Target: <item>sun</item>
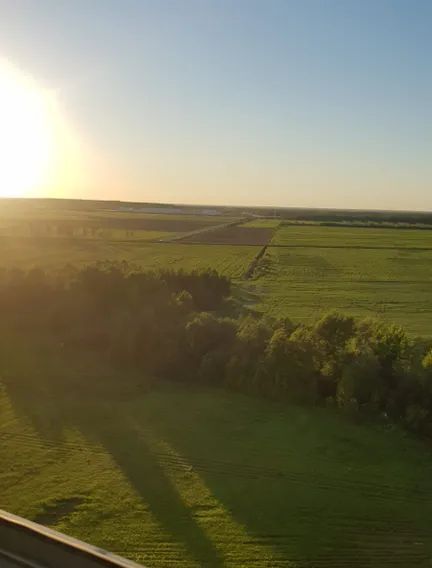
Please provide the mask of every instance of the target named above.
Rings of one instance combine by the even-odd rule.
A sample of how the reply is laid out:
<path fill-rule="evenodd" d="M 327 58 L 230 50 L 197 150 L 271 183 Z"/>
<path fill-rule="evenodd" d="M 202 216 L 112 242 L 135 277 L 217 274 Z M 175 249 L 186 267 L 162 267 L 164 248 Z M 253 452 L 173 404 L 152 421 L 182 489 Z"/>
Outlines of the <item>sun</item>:
<path fill-rule="evenodd" d="M 8 62 L 0 59 L 0 197 L 22 197 L 30 195 L 45 185 L 48 181 L 55 157 L 55 126 L 53 116 L 51 100 L 47 92 L 37 86 L 34 80 L 18 70 Z"/>

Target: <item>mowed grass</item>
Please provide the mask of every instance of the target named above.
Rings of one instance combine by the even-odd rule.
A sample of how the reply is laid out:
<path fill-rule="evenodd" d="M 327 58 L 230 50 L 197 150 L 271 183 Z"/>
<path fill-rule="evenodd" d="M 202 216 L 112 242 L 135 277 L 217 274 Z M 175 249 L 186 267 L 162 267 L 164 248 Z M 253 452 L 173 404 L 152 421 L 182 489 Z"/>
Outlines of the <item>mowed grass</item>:
<path fill-rule="evenodd" d="M 410 333 L 428 336 L 432 335 L 432 232 L 419 230 L 368 229 L 307 226 L 282 226 L 275 233 L 272 243 L 261 260 L 253 280 L 247 284 L 249 291 L 255 294 L 257 308 L 277 317 L 289 317 L 296 321 L 311 321 L 332 309 L 363 317 L 378 317 L 388 322 L 403 325 Z"/>
<path fill-rule="evenodd" d="M 26 268 L 37 267 L 49 269 L 59 269 L 68 264 L 78 266 L 106 260 L 115 261 L 127 261 L 147 270 L 168 269 L 183 269 L 188 270 L 213 268 L 234 279 L 242 276 L 259 249 L 254 246 L 235 246 L 189 245 L 170 243 L 153 243 L 133 241 L 128 242 L 105 240 L 37 238 L 0 239 L 0 268 Z"/>
<path fill-rule="evenodd" d="M 364 568 L 430 566 L 432 547 L 432 462 L 429 449 L 398 431 L 381 424 L 354 423 L 328 409 L 304 408 L 274 403 L 216 390 L 164 384 L 144 394 L 114 394 L 110 388 L 84 397 L 75 389 L 62 391 L 62 375 L 46 369 L 56 377 L 55 388 L 43 386 L 40 363 L 27 357 L 20 365 L 28 368 L 27 377 L 9 375 L 0 391 L 0 483 L 1 507 L 155 568 L 176 567 L 295 567 Z"/>

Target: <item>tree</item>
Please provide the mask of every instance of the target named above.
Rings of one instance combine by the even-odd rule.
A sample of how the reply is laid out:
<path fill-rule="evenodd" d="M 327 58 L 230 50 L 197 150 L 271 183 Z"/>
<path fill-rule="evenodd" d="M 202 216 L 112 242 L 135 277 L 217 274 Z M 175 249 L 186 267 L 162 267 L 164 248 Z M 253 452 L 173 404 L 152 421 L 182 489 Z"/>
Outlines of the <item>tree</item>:
<path fill-rule="evenodd" d="M 354 399 L 359 405 L 372 404 L 378 403 L 382 396 L 382 389 L 380 373 L 380 366 L 377 358 L 372 351 L 368 350 L 355 354 L 344 366 L 342 370 L 342 375 L 337 387 L 337 401 L 339 406 L 346 406 Z"/>
<path fill-rule="evenodd" d="M 299 402 L 315 402 L 317 393 L 317 375 L 315 371 L 313 360 L 310 353 L 310 344 L 301 341 L 298 336 L 290 337 L 282 327 L 275 330 L 267 346 L 264 365 L 266 370 L 267 384 L 262 385 L 264 390 L 275 396 L 282 395 Z"/>
<path fill-rule="evenodd" d="M 267 344 L 272 334 L 272 329 L 262 320 L 249 316 L 239 321 L 235 339 L 232 346 L 230 359 L 227 366 L 226 381 L 230 387 L 240 390 L 246 390 L 250 392 L 258 392 L 258 374 L 261 369 Z"/>
<path fill-rule="evenodd" d="M 235 340 L 236 330 L 236 325 L 234 321 L 227 318 L 219 318 L 209 313 L 203 312 L 195 315 L 187 324 L 185 330 L 185 335 L 186 345 L 191 356 L 195 370 L 196 375 L 201 379 L 211 381 L 216 380 L 222 383 L 225 375 L 225 368 L 231 354 L 231 349 Z M 210 369 L 212 361 L 218 367 L 218 376 Z"/>

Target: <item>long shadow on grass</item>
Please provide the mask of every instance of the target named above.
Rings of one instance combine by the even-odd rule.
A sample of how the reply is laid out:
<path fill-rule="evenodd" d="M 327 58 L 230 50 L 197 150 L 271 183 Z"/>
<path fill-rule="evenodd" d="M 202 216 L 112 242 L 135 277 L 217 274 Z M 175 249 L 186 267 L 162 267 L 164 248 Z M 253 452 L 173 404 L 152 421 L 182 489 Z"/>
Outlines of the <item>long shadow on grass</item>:
<path fill-rule="evenodd" d="M 176 488 L 166 474 L 160 464 L 158 458 L 145 440 L 120 416 L 112 416 L 109 429 L 105 430 L 96 428 L 83 432 L 89 437 L 95 437 L 104 446 L 152 512 L 154 517 L 162 527 L 166 531 L 177 541 L 184 544 L 191 556 L 202 566 L 210 566 L 216 568 L 223 565 L 223 560 L 206 534 L 199 526 L 193 516 L 191 511 L 183 502 Z"/>
<path fill-rule="evenodd" d="M 184 545 L 189 554 L 199 565 L 217 568 L 223 566 L 223 558 L 194 518 L 191 511 L 183 502 L 176 488 L 159 463 L 159 458 L 149 446 L 144 437 L 137 432 L 128 420 L 127 412 L 117 411 L 117 406 L 112 401 L 108 404 L 97 400 L 80 403 L 57 393 L 55 387 L 49 393 L 33 388 L 15 388 L 12 382 L 5 387 L 17 415 L 29 420 L 41 439 L 61 445 L 64 429 L 72 427 L 80 430 L 87 439 L 103 446 L 118 465 L 150 510 L 154 518 L 167 533 L 176 541 Z"/>
<path fill-rule="evenodd" d="M 194 396 L 192 391 L 186 395 L 162 398 L 147 405 L 134 405 L 134 394 L 128 394 L 124 404 L 119 400 L 120 393 L 108 393 L 105 382 L 100 396 L 90 397 L 88 386 L 82 387 L 88 398 L 70 397 L 53 384 L 37 393 L 38 384 L 20 389 L 11 382 L 7 389 L 15 410 L 30 419 L 42 438 L 59 442 L 63 428 L 77 428 L 88 440 L 102 445 L 117 463 L 161 526 L 175 541 L 183 544 L 193 559 L 201 566 L 218 568 L 224 565 L 223 559 L 182 498 L 170 476 L 170 464 L 164 463 L 152 440 L 162 440 L 190 466 L 216 501 L 222 505 L 228 516 L 244 528 L 237 545 L 248 550 L 256 541 L 263 543 L 266 550 L 274 550 L 284 566 L 289 566 L 289 559 L 318 560 L 322 566 L 367 566 L 372 555 L 385 555 L 375 559 L 380 565 L 425 566 L 424 550 L 413 551 L 412 545 L 396 546 L 405 538 L 430 543 L 429 530 L 419 518 L 416 504 L 410 505 L 409 499 L 396 506 L 393 493 L 379 477 L 363 480 L 354 473 L 346 476 L 344 468 L 352 459 L 345 461 L 342 455 L 316 473 L 315 468 L 321 466 L 315 443 L 307 449 L 308 437 L 301 436 L 297 444 L 295 433 L 303 428 L 303 414 L 290 431 L 284 418 L 279 423 L 275 409 L 249 398 L 244 405 L 231 394 L 219 402 L 212 397 Z M 259 565 L 260 557 L 252 558 L 251 552 L 249 565 Z M 333 426 L 329 431 L 329 445 L 335 441 Z M 366 444 L 363 456 L 359 450 L 361 459 L 365 459 L 369 451 Z M 312 451 L 313 461 L 308 460 L 308 450 Z M 290 423 L 296 418 L 291 408 Z M 326 443 L 326 431 L 320 437 Z"/>

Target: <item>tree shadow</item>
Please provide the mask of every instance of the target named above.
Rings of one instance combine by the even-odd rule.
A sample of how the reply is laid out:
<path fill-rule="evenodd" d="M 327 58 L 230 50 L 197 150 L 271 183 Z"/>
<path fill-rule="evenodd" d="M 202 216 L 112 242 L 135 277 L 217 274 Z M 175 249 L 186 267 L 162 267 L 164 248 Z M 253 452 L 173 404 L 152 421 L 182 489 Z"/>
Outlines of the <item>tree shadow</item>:
<path fill-rule="evenodd" d="M 65 397 L 56 392 L 38 391 L 36 387 L 24 388 L 15 388 L 13 383 L 8 383 L 5 390 L 17 415 L 30 422 L 43 440 L 60 443 L 66 430 L 72 427 L 77 429 L 90 441 L 102 445 L 119 467 L 150 511 L 154 519 L 174 540 L 183 545 L 189 554 L 199 565 L 214 568 L 223 567 L 224 561 L 220 553 L 193 516 L 193 511 L 184 503 L 178 490 L 160 463 L 159 457 L 144 439 L 127 420 L 127 415 L 111 401 L 109 405 L 105 402 L 96 400 L 86 401 L 72 400 L 70 396 Z"/>
<path fill-rule="evenodd" d="M 177 489 L 164 470 L 153 450 L 145 440 L 125 421 L 117 416 L 114 420 L 110 419 L 110 429 L 96 432 L 83 432 L 89 437 L 96 435 L 97 441 L 103 445 L 124 473 L 149 509 L 156 520 L 175 540 L 184 544 L 190 554 L 199 564 L 216 568 L 224 564 L 219 552 L 203 530 L 197 523 L 193 516 L 192 512 L 184 503 Z"/>
<path fill-rule="evenodd" d="M 237 547 L 241 547 L 250 560 L 238 565 L 289 566 L 293 558 L 330 565 L 346 565 L 355 561 L 367 566 L 369 556 L 377 550 L 384 550 L 390 562 L 403 553 L 407 565 L 413 565 L 410 549 L 393 549 L 394 542 L 407 532 L 420 541 L 430 542 L 430 536 L 417 512 L 419 503 L 411 496 L 403 509 L 394 506 L 391 489 L 369 476 L 365 481 L 340 471 L 346 464 L 339 448 L 339 461 L 334 461 L 334 451 L 327 459 L 324 448 L 317 447 L 313 437 L 299 436 L 301 443 L 290 447 L 287 443 L 296 439 L 292 434 L 306 427 L 315 432 L 317 423 L 306 413 L 291 408 L 288 422 L 285 408 L 230 393 L 225 396 L 218 391 L 203 393 L 196 388 L 178 387 L 178 393 L 171 384 L 167 396 L 149 394 L 151 401 L 148 405 L 142 392 L 125 394 L 119 387 L 117 394 L 104 389 L 90 396 L 86 385 L 74 392 L 66 391 L 62 381 L 53 382 L 50 388 L 30 383 L 19 385 L 12 381 L 5 386 L 16 412 L 30 422 L 44 440 L 61 441 L 66 429 L 75 428 L 89 441 L 104 447 L 137 492 L 163 530 L 184 547 L 198 565 L 218 568 L 224 566 L 224 557 L 197 520 L 196 512 L 184 502 L 177 483 L 173 482 L 171 465 L 164 461 L 152 439 L 165 441 L 181 459 L 202 482 L 215 502 L 220 504 L 233 526 L 240 525 L 245 529 L 238 533 L 225 532 L 229 537 L 226 558 L 232 559 Z M 267 561 L 263 555 L 273 553 L 278 562 Z M 330 447 L 334 441 L 332 427 L 328 441 Z M 254 548 L 257 542 L 263 545 L 260 550 Z M 327 439 L 324 431 L 318 439 Z M 216 530 L 224 530 L 215 522 Z"/>

